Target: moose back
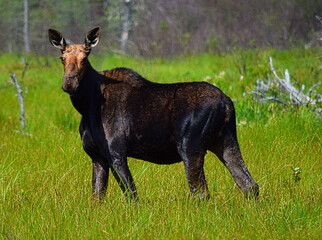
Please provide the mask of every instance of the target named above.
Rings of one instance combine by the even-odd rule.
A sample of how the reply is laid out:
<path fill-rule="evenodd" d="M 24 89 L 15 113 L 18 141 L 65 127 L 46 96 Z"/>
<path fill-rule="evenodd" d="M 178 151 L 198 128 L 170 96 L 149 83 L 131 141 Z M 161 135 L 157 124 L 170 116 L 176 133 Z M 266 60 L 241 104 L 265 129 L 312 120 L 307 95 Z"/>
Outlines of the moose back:
<path fill-rule="evenodd" d="M 103 198 L 105 194 L 110 169 L 125 194 L 129 199 L 137 199 L 137 191 L 127 163 L 127 156 L 159 164 L 170 164 L 183 161 L 186 175 L 192 195 L 202 198 L 210 198 L 203 167 L 205 154 L 209 150 L 214 153 L 227 168 L 231 174 L 239 188 L 245 193 L 246 197 L 257 197 L 259 193 L 258 186 L 251 176 L 244 163 L 238 144 L 236 133 L 235 111 L 232 101 L 221 90 L 210 84 L 203 82 L 164 84 L 150 82 L 129 68 L 118 68 L 101 72 L 94 70 L 87 58 L 93 47 L 97 45 L 100 39 L 100 30 L 98 26 L 87 33 L 84 44 L 74 44 L 68 45 L 60 32 L 49 28 L 48 32 L 51 44 L 62 52 L 61 58 L 64 68 L 62 90 L 69 94 L 73 105 L 82 116 L 79 131 L 85 152 L 91 157 L 93 165 L 92 187 L 94 197 Z"/>

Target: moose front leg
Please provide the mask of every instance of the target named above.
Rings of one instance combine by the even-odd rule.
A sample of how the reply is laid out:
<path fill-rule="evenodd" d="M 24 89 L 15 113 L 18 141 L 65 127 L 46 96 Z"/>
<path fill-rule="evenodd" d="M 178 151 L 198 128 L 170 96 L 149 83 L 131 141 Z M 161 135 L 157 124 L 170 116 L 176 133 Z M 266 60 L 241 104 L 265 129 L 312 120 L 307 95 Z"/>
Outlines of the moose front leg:
<path fill-rule="evenodd" d="M 79 130 L 82 139 L 83 147 L 84 151 L 89 155 L 92 160 L 93 169 L 92 174 L 92 192 L 94 198 L 103 199 L 105 195 L 106 191 L 109 172 L 108 158 L 106 158 L 110 156 L 107 153 L 106 156 L 100 154 L 99 148 L 97 148 L 93 140 L 91 133 L 86 126 L 85 121 L 82 119 Z"/>
<path fill-rule="evenodd" d="M 100 200 L 104 198 L 106 192 L 108 179 L 109 171 L 107 164 L 102 164 L 102 162 L 100 161 L 93 161 L 92 185 L 92 187 L 93 197 L 96 198 L 100 199 Z"/>
<path fill-rule="evenodd" d="M 128 200 L 132 200 L 137 201 L 138 197 L 136 187 L 133 178 L 131 174 L 127 163 L 126 158 L 124 159 L 126 160 L 114 160 L 112 163 L 112 172 L 120 187 Z"/>

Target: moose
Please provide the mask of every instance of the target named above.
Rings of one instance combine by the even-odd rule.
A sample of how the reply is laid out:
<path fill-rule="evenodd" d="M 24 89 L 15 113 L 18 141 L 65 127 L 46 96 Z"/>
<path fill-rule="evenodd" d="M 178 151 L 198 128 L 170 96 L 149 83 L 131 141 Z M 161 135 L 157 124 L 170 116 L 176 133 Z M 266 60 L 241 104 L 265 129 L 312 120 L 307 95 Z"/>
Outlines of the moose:
<path fill-rule="evenodd" d="M 204 82 L 191 82 L 167 84 L 155 83 L 147 80 L 131 69 L 122 67 L 99 72 L 92 67 L 88 59 L 91 49 L 100 42 L 100 28 L 96 27 L 87 33 L 84 44 L 67 44 L 65 39 L 59 31 L 48 29 L 50 43 L 61 51 L 61 59 L 64 69 L 62 90 L 70 95 L 71 102 L 75 108 L 82 116 L 79 128 L 79 132 L 84 150 L 92 160 L 93 169 L 92 176 L 92 191 L 94 199 L 104 199 L 110 169 L 127 199 L 138 200 L 137 190 L 128 166 L 127 157 L 139 159 L 158 164 L 171 164 L 183 161 L 184 167 L 190 190 L 192 196 L 201 199 L 208 199 L 210 196 L 204 173 L 204 158 L 208 150 L 214 153 L 229 171 L 237 185 L 244 193 L 247 198 L 257 198 L 259 194 L 259 188 L 249 172 L 243 160 L 237 139 L 235 113 L 233 101 L 214 85 Z"/>

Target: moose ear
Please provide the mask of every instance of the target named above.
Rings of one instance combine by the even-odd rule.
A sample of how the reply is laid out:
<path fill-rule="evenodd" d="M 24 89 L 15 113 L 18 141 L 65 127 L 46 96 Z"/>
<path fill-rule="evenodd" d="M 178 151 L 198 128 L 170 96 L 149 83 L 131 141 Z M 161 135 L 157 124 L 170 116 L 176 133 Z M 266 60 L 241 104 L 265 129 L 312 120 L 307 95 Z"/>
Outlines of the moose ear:
<path fill-rule="evenodd" d="M 48 34 L 50 43 L 55 47 L 61 50 L 62 51 L 64 51 L 67 45 L 65 40 L 60 32 L 57 31 L 52 29 L 48 29 Z"/>
<path fill-rule="evenodd" d="M 85 46 L 88 51 L 89 51 L 99 43 L 100 39 L 100 27 L 95 27 L 95 28 L 88 32 L 85 38 Z"/>

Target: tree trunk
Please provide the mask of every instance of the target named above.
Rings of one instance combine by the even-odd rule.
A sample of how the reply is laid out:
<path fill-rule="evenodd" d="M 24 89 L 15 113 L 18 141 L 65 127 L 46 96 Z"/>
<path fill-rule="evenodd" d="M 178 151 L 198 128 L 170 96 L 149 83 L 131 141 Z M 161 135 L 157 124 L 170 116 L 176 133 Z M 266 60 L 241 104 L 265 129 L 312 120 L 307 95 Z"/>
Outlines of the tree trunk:
<path fill-rule="evenodd" d="M 124 0 L 125 8 L 124 18 L 123 23 L 121 37 L 121 50 L 124 54 L 126 51 L 126 47 L 128 40 L 130 28 L 132 11 L 132 4 L 131 0 Z"/>
<path fill-rule="evenodd" d="M 24 102 L 21 88 L 19 84 L 15 74 L 12 72 L 10 72 L 10 75 L 12 79 L 17 91 L 17 95 L 19 103 L 21 113 L 21 117 L 18 119 L 21 121 L 22 131 L 20 132 L 24 133 L 25 131 L 26 126 L 25 121 L 25 115 Z"/>
<path fill-rule="evenodd" d="M 29 7 L 28 0 L 24 0 L 24 11 L 23 28 L 24 42 L 25 52 L 28 53 L 30 52 L 29 32 Z"/>

